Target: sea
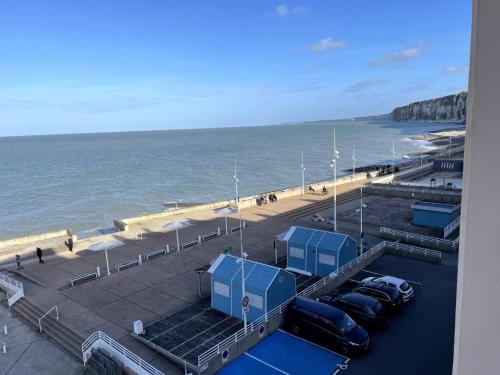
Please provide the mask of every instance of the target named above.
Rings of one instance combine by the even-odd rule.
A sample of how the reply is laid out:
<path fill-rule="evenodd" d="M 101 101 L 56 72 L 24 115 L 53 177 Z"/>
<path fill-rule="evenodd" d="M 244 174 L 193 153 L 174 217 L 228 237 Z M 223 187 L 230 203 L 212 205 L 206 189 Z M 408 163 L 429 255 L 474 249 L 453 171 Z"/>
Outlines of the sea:
<path fill-rule="evenodd" d="M 412 136 L 457 126 L 449 123 L 438 123 L 347 120 L 270 126 L 153 131 L 12 137 L 0 138 L 0 240 L 70 228 L 82 237 L 105 232 L 113 225 L 113 219 L 138 216 L 167 209 L 166 202 L 199 203 L 234 198 L 234 169 L 236 164 L 240 197 L 302 184 L 301 157 L 303 152 L 306 183 L 332 178 L 331 160 L 334 128 L 340 157 L 338 161 L 338 176 L 351 173 L 345 170 L 352 167 L 353 145 L 357 166 L 383 162 L 392 162 L 392 143 L 394 139 L 397 160 L 407 158 L 406 154 L 428 150 L 434 147 L 427 142 L 413 140 Z"/>

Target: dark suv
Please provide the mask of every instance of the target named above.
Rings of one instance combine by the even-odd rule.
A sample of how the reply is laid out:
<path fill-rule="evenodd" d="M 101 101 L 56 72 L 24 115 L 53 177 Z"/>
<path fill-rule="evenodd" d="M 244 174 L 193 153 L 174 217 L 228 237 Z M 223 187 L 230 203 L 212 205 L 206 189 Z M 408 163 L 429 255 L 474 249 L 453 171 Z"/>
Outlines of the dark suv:
<path fill-rule="evenodd" d="M 366 351 L 369 346 L 369 338 L 368 333 L 344 312 L 332 306 L 307 298 L 301 297 L 297 297 L 293 304 L 291 304 L 287 310 L 286 321 L 286 327 L 291 330 L 294 334 L 304 336 L 324 346 L 331 347 L 345 355 L 349 354 L 353 355 L 360 354 Z"/>
<path fill-rule="evenodd" d="M 393 287 L 383 282 L 379 282 L 369 281 L 360 286 L 353 288 L 353 291 L 376 299 L 386 306 L 393 312 L 398 310 L 401 308 L 403 301 L 402 295 L 401 294 L 396 287 Z"/>
<path fill-rule="evenodd" d="M 374 298 L 354 292 L 347 292 L 349 293 L 335 294 L 327 294 L 320 297 L 319 301 L 338 308 L 345 312 L 365 328 L 370 328 L 379 329 L 386 326 L 388 320 L 386 308 L 382 304 L 381 302 Z"/>

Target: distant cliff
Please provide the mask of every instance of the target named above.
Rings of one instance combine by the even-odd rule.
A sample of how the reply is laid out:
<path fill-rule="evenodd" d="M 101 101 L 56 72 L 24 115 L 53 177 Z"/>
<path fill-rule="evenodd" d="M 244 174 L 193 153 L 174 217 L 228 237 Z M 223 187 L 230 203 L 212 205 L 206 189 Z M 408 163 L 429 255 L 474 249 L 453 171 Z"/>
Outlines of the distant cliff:
<path fill-rule="evenodd" d="M 456 94 L 428 100 L 411 103 L 405 106 L 395 108 L 392 112 L 392 119 L 396 121 L 417 121 L 421 120 L 430 121 L 453 121 L 460 122 L 465 121 L 466 115 L 466 106 L 467 92 L 461 92 Z"/>

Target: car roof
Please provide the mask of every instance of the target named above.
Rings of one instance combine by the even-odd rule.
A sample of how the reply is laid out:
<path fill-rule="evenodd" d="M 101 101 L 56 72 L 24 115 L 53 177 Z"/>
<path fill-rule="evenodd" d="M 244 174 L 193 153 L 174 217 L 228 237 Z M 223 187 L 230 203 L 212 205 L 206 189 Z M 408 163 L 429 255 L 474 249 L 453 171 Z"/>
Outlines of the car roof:
<path fill-rule="evenodd" d="M 399 286 L 405 282 L 406 282 L 405 280 L 391 276 L 384 276 L 376 279 L 376 280 L 385 281 L 392 283 Z"/>
<path fill-rule="evenodd" d="M 347 292 L 349 293 L 342 294 L 335 297 L 335 299 L 341 299 L 351 301 L 355 303 L 367 306 L 372 306 L 376 304 L 381 303 L 376 299 L 359 293 L 353 292 Z"/>
<path fill-rule="evenodd" d="M 296 307 L 305 309 L 329 319 L 333 321 L 337 320 L 345 315 L 344 312 L 332 306 L 313 300 L 309 298 L 301 297 L 296 297 L 295 304 Z"/>
<path fill-rule="evenodd" d="M 368 282 L 363 284 L 362 286 L 378 290 L 386 292 L 392 292 L 395 288 L 389 285 L 388 285 L 381 281 L 370 281 Z"/>

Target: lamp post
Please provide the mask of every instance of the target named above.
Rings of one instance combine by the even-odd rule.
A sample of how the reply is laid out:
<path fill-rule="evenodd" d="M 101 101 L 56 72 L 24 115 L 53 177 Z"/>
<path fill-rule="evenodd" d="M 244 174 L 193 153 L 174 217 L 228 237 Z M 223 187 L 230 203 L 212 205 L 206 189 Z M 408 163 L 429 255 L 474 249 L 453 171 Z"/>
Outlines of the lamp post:
<path fill-rule="evenodd" d="M 395 148 L 395 141 L 393 137 L 392 144 L 392 173 L 395 173 L 395 157 L 396 153 Z"/>
<path fill-rule="evenodd" d="M 332 167 L 334 171 L 334 188 L 333 186 L 334 194 L 333 219 L 334 229 L 335 233 L 337 230 L 336 210 L 337 208 L 337 172 L 336 165 L 340 155 L 336 148 L 336 138 L 335 129 L 334 127 L 333 140 L 333 158 L 331 162 L 330 167 Z"/>
<path fill-rule="evenodd" d="M 301 166 L 300 164 L 302 175 L 302 187 L 301 194 L 303 195 L 305 192 L 305 175 L 304 158 L 304 154 L 305 153 L 301 152 Z"/>
<path fill-rule="evenodd" d="M 234 173 L 233 177 L 235 184 L 235 204 L 238 205 L 239 203 L 238 185 L 239 178 L 238 180 L 237 175 L 237 170 L 236 161 L 235 159 L 234 166 Z"/>
<path fill-rule="evenodd" d="M 452 141 L 452 137 L 450 133 L 449 140 L 449 145 L 448 149 L 449 147 L 448 157 L 451 158 Z"/>
<path fill-rule="evenodd" d="M 362 255 L 363 254 L 364 244 L 363 219 L 363 208 L 365 208 L 368 206 L 365 204 L 363 204 L 363 186 L 361 186 L 360 189 L 360 208 L 355 211 L 355 212 L 360 214 L 360 255 Z"/>
<path fill-rule="evenodd" d="M 353 165 L 352 172 L 352 180 L 354 181 L 356 165 L 356 159 L 355 148 L 355 144 L 353 144 L 352 161 Z"/>

